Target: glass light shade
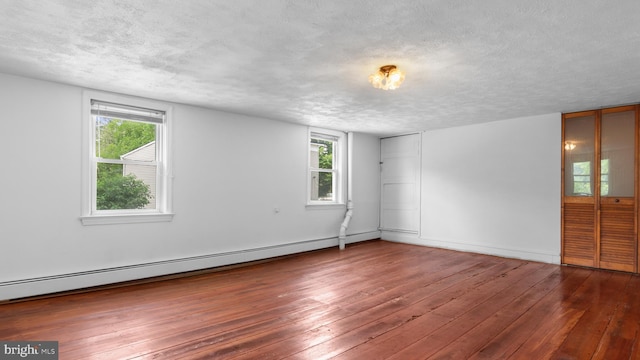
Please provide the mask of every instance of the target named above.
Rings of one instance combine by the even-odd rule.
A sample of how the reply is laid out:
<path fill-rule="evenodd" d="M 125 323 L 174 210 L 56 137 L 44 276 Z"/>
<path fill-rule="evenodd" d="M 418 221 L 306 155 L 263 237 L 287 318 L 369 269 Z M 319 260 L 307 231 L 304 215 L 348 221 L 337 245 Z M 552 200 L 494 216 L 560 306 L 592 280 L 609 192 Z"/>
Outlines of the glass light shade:
<path fill-rule="evenodd" d="M 388 87 L 391 90 L 398 88 L 402 83 L 404 80 L 405 76 L 404 72 L 401 71 L 397 69 L 395 69 L 390 71 L 388 77 L 387 81 Z"/>
<path fill-rule="evenodd" d="M 386 65 L 381 67 L 379 71 L 369 76 L 369 81 L 374 88 L 379 88 L 385 90 L 393 90 L 398 88 L 403 82 L 405 77 L 405 73 L 401 70 L 397 69 L 395 65 Z"/>
<path fill-rule="evenodd" d="M 374 87 L 375 88 L 381 88 L 383 85 L 383 80 L 385 76 L 382 72 L 378 71 L 378 72 L 369 76 L 369 81 Z"/>

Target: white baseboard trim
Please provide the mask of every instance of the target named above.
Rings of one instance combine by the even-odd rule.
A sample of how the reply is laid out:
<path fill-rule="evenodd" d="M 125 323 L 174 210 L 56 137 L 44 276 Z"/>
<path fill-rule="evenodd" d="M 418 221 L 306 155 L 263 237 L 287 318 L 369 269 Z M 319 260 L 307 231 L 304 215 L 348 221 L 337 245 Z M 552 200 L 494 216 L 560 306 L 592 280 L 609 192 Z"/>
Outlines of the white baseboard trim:
<path fill-rule="evenodd" d="M 338 248 L 338 237 L 317 239 L 250 249 L 160 261 L 72 273 L 0 282 L 0 301 L 15 299 L 72 290 L 153 277 L 211 268 L 247 262 L 320 249 L 334 247 Z M 372 231 L 357 234 L 347 235 L 346 244 L 380 238 L 380 231 Z"/>
<path fill-rule="evenodd" d="M 417 235 L 389 232 L 383 231 L 380 239 L 410 244 L 434 247 L 459 251 L 468 252 L 518 259 L 541 262 L 553 264 L 560 264 L 560 254 L 555 254 L 541 253 L 524 250 L 503 248 L 463 243 L 427 239 L 421 238 Z"/>
<path fill-rule="evenodd" d="M 386 230 L 382 230 L 381 235 L 381 239 L 389 241 L 396 242 L 411 244 L 420 245 L 425 245 L 423 241 L 419 237 L 418 233 L 401 232 Z"/>

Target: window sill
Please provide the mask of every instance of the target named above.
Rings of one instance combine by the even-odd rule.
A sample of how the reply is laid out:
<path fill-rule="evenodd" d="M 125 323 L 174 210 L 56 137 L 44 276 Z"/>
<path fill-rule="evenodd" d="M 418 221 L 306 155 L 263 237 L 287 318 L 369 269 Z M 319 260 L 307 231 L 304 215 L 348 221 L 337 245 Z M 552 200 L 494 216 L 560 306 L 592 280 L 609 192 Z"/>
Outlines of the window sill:
<path fill-rule="evenodd" d="M 319 204 L 313 203 L 306 205 L 306 209 L 346 209 L 346 205 L 341 203 L 333 203 L 325 204 L 317 203 Z"/>
<path fill-rule="evenodd" d="M 108 215 L 99 215 L 83 216 L 79 218 L 84 226 L 98 225 L 121 224 L 143 223 L 158 222 L 168 222 L 172 221 L 174 214 L 170 213 L 164 213 L 160 214 L 130 214 Z"/>

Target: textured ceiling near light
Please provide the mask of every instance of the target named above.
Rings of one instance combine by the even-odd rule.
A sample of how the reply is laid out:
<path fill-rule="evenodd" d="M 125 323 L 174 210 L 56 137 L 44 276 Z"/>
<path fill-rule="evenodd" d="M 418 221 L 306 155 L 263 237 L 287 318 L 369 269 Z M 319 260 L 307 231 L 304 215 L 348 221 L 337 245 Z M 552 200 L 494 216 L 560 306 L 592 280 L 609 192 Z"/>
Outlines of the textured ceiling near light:
<path fill-rule="evenodd" d="M 89 1 L 82 0 L 0 1 L 0 72 L 15 74 L 87 87 L 321 127 L 388 135 L 555 112 L 572 111 L 640 101 L 640 1 L 542 0 L 345 1 L 331 0 L 224 0 L 147 1 L 139 0 Z M 367 76 L 384 64 L 396 64 L 408 73 L 401 89 L 386 92 L 369 86 Z"/>

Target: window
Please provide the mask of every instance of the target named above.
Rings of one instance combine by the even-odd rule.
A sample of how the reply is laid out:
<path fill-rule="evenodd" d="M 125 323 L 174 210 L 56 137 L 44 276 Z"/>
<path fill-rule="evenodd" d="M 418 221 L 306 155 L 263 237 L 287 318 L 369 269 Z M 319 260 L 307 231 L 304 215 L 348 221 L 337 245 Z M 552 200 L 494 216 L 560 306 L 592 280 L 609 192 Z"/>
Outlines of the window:
<path fill-rule="evenodd" d="M 85 110 L 83 119 L 84 139 L 83 148 L 84 152 L 83 211 L 82 222 L 86 225 L 109 223 L 145 222 L 152 221 L 171 221 L 170 206 L 170 186 L 168 127 L 171 108 L 163 104 L 159 104 L 108 94 L 85 93 Z"/>
<path fill-rule="evenodd" d="M 600 189 L 600 195 L 603 196 L 608 196 L 609 194 L 609 159 L 601 159 L 601 165 L 600 170 L 601 174 Z"/>
<path fill-rule="evenodd" d="M 589 160 L 584 162 L 579 162 L 573 163 L 573 193 L 576 195 L 591 195 L 591 171 L 590 167 L 591 163 Z"/>
<path fill-rule="evenodd" d="M 585 161 L 583 162 L 577 162 L 573 163 L 573 183 L 574 195 L 589 196 L 592 194 L 591 185 L 591 161 Z M 600 187 L 600 196 L 607 196 L 609 192 L 609 159 L 602 159 L 600 169 L 601 174 Z"/>
<path fill-rule="evenodd" d="M 308 204 L 312 205 L 339 204 L 343 204 L 342 193 L 342 182 L 341 169 L 342 163 L 341 159 L 343 151 L 344 134 L 342 133 L 325 130 L 310 129 L 309 133 L 308 180 Z"/>

